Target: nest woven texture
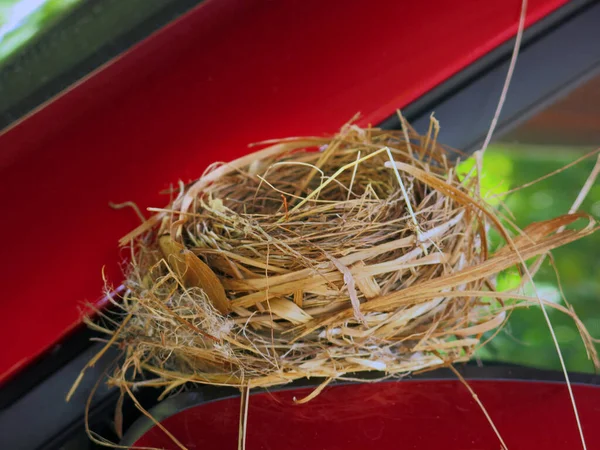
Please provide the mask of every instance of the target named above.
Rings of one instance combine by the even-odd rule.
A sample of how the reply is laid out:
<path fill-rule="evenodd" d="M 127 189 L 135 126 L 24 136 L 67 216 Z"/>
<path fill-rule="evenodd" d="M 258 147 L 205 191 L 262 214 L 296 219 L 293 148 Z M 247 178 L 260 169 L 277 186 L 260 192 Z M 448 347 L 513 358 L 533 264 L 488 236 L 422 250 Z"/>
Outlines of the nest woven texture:
<path fill-rule="evenodd" d="M 578 230 L 563 228 L 582 216 L 569 215 L 531 226 L 513 239 L 496 217 L 496 213 L 479 197 L 479 176 L 459 177 L 450 161 L 457 156 L 435 143 L 435 127 L 424 137 L 410 129 L 396 132 L 346 125 L 335 137 L 286 139 L 228 164 L 212 165 L 198 181 L 180 188 L 173 202 L 122 241 L 132 247 L 132 259 L 127 269 L 124 299 L 117 304 L 125 320 L 112 326 L 92 325 L 110 335 L 110 343 L 125 348 L 125 362 L 113 375 L 114 383 L 132 381 L 141 370 L 154 375 L 148 383 L 171 390 L 188 382 L 251 387 L 276 385 L 305 377 L 345 378 L 356 372 L 378 370 L 384 376 L 407 374 L 470 359 L 486 332 L 499 328 L 513 308 L 534 304 L 534 300 L 505 293 L 495 293 L 495 276 L 502 271 L 594 231 L 593 222 Z M 488 230 L 494 227 L 507 243 L 492 255 L 488 251 Z M 584 341 L 591 339 L 581 326 Z"/>

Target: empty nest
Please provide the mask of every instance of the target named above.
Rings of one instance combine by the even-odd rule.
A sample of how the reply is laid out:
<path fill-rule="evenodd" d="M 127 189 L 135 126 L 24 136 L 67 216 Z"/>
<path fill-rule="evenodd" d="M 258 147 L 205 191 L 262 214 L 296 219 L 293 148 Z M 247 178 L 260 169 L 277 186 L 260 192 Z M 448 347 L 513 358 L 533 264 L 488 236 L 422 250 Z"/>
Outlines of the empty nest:
<path fill-rule="evenodd" d="M 189 382 L 242 387 L 267 387 L 306 377 L 323 377 L 326 381 L 352 377 L 358 372 L 378 370 L 383 378 L 427 370 L 470 359 L 490 332 L 501 327 L 512 309 L 539 304 L 538 299 L 522 295 L 522 291 L 495 292 L 495 276 L 503 270 L 516 266 L 533 274 L 548 251 L 595 231 L 591 217 L 576 213 L 530 226 L 521 232 L 506 230 L 495 211 L 480 197 L 478 172 L 459 177 L 454 164 L 457 154 L 437 144 L 434 123 L 425 137 L 406 127 L 402 132 L 346 125 L 334 138 L 297 138 L 268 143 L 268 147 L 227 164 L 214 164 L 195 183 L 180 186 L 171 203 L 121 241 L 132 248 L 131 261 L 126 269 L 123 299 L 114 302 L 120 317 L 100 313 L 106 320 L 89 324 L 107 335 L 107 345 L 123 348 L 124 358 L 112 374 L 111 383 L 128 388 L 137 383 L 165 388 L 165 394 Z M 574 317 L 593 361 L 597 361 L 592 340 L 570 308 L 547 303 Z M 505 242 L 498 250 L 490 254 L 488 234 L 494 228 Z M 564 229 L 581 217 L 589 222 L 584 227 Z"/>

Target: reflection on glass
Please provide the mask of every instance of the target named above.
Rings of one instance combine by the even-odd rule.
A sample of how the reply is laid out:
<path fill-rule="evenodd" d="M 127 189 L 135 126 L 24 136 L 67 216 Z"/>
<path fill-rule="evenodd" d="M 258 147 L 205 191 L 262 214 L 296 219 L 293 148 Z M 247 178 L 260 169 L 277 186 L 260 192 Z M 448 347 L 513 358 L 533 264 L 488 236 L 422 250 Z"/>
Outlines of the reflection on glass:
<path fill-rule="evenodd" d="M 62 14 L 80 0 L 0 0 L 0 63 L 30 40 Z"/>

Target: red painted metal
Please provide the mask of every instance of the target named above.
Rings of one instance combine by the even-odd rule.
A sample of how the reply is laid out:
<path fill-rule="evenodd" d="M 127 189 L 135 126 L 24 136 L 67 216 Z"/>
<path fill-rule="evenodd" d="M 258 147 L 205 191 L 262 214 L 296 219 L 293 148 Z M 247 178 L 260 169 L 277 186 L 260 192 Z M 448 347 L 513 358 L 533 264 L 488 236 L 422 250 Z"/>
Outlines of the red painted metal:
<path fill-rule="evenodd" d="M 295 405 L 292 399 L 304 397 L 310 390 L 294 390 L 252 395 L 250 399 L 247 431 L 247 449 L 280 449 L 292 450 L 309 449 L 346 450 L 375 448 L 380 449 L 427 449 L 464 450 L 499 449 L 500 443 L 479 407 L 459 381 L 402 381 L 370 384 L 338 386 L 326 390 L 315 399 L 303 405 Z M 557 383 L 510 381 L 469 381 L 470 386 L 475 390 L 509 448 L 559 450 L 581 448 L 576 424 L 564 385 Z M 239 398 L 234 398 L 204 404 L 176 413 L 161 423 L 189 449 L 236 449 L 239 418 Z M 600 448 L 600 430 L 597 426 L 600 416 L 600 387 L 579 385 L 574 387 L 588 448 Z M 136 441 L 135 446 L 169 449 L 179 449 L 157 426 Z"/>
<path fill-rule="evenodd" d="M 2 251 L 0 318 L 0 341 L 7 343 L 0 359 L 0 380 L 5 379 L 53 345 L 80 322 L 80 310 L 86 302 L 97 302 L 102 289 L 101 269 L 104 264 L 111 281 L 119 282 L 118 262 L 127 256 L 117 250 L 116 240 L 136 224 L 133 213 L 108 209 L 108 202 L 136 201 L 141 207 L 164 204 L 168 200 L 156 194 L 170 183 L 197 177 L 210 161 L 228 160 L 248 151 L 247 144 L 259 140 L 290 135 L 332 132 L 357 112 L 363 113 L 362 123 L 378 123 L 514 35 L 522 0 L 449 2 L 441 0 L 402 2 L 392 0 L 362 1 L 301 0 L 282 2 L 259 0 L 209 0 L 0 136 L 0 188 Z M 529 0 L 528 26 L 563 4 L 567 0 Z"/>

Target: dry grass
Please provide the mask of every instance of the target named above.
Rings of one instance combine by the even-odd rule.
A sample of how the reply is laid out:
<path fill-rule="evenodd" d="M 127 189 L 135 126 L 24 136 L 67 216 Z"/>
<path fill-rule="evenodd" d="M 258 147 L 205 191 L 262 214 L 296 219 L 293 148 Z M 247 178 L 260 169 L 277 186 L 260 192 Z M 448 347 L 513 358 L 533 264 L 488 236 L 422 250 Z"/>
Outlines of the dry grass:
<path fill-rule="evenodd" d="M 283 384 L 302 377 L 346 378 L 357 372 L 378 370 L 385 376 L 403 375 L 468 360 L 482 343 L 483 333 L 501 327 L 511 309 L 538 304 L 538 300 L 511 292 L 495 293 L 494 276 L 526 259 L 535 273 L 536 262 L 552 249 L 592 233 L 596 226 L 590 217 L 575 213 L 530 226 L 520 234 L 511 233 L 502 226 L 495 213 L 478 195 L 478 175 L 460 179 L 449 161 L 456 155 L 436 144 L 434 126 L 426 136 L 389 131 L 347 125 L 333 139 L 309 138 L 284 140 L 229 164 L 212 166 L 196 183 L 182 187 L 174 201 L 122 241 L 132 247 L 132 260 L 127 270 L 124 299 L 117 304 L 125 318 L 120 324 L 107 316 L 105 324 L 90 324 L 110 337 L 107 345 L 118 345 L 125 353 L 124 363 L 112 373 L 111 383 L 122 386 L 148 385 L 165 388 L 165 394 L 189 382 L 246 387 L 262 387 Z M 590 336 L 572 311 L 558 305 L 548 304 L 574 317 L 594 364 L 599 363 Z M 488 229 L 496 228 L 507 243 L 493 255 L 488 252 Z M 588 225 L 576 229 L 563 227 L 583 217 Z M 140 371 L 151 376 L 139 382 Z"/>

